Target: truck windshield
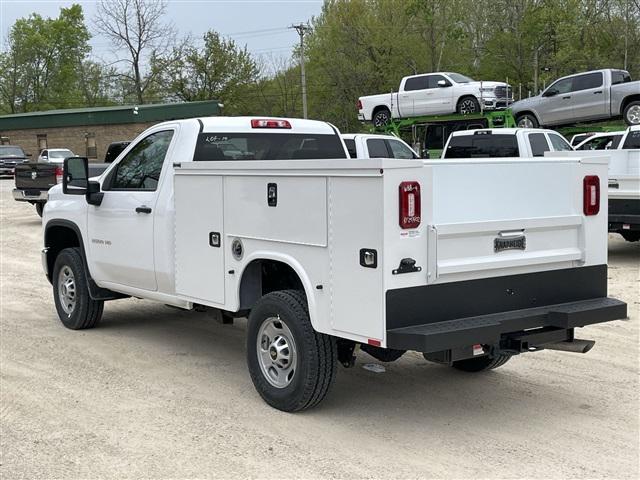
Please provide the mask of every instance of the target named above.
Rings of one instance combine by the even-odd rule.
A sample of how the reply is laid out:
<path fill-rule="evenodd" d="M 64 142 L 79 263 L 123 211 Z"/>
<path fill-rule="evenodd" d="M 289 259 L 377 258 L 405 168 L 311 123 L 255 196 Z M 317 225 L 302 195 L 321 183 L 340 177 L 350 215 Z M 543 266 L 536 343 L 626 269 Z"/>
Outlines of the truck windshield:
<path fill-rule="evenodd" d="M 68 157 L 72 157 L 73 153 L 69 150 L 49 150 L 49 158 L 59 159 L 63 159 Z"/>
<path fill-rule="evenodd" d="M 11 147 L 4 146 L 0 147 L 0 157 L 24 157 L 25 155 L 21 148 L 17 147 Z"/>
<path fill-rule="evenodd" d="M 474 80 L 468 77 L 461 74 L 455 73 L 448 73 L 447 75 L 454 81 L 457 83 L 467 83 L 474 82 Z"/>
<path fill-rule="evenodd" d="M 515 135 L 501 134 L 495 134 L 479 135 L 468 135 L 452 136 L 445 152 L 444 158 L 467 158 L 490 157 L 519 157 L 519 152 L 517 140 Z"/>
<path fill-rule="evenodd" d="M 337 135 L 327 134 L 259 133 L 201 133 L 198 138 L 193 161 L 255 160 L 323 159 L 348 158 L 342 143 Z"/>

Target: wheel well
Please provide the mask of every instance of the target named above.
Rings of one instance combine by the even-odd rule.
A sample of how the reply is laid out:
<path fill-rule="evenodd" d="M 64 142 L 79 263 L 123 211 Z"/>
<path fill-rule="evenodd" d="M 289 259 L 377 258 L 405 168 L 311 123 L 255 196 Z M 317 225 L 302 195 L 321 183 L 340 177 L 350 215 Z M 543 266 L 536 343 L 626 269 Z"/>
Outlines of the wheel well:
<path fill-rule="evenodd" d="M 624 98 L 621 104 L 620 114 L 621 116 L 624 112 L 624 111 L 628 104 L 634 101 L 640 101 L 640 95 L 631 95 Z"/>
<path fill-rule="evenodd" d="M 293 268 L 286 263 L 274 260 L 264 259 L 258 259 L 252 261 L 244 270 L 240 285 L 240 309 L 249 309 L 264 295 L 273 291 L 292 289 L 300 290 L 304 291 L 304 287 L 298 275 Z"/>
<path fill-rule="evenodd" d="M 80 240 L 76 232 L 71 228 L 64 226 L 57 225 L 46 228 L 45 237 L 45 245 L 48 249 L 47 254 L 47 269 L 49 273 L 49 277 L 51 277 L 56 258 L 61 251 L 66 248 L 76 247 L 80 247 Z"/>
<path fill-rule="evenodd" d="M 475 101 L 479 102 L 478 98 L 475 95 L 469 94 L 461 96 L 457 101 L 456 104 L 457 107 L 464 99 L 471 98 L 475 100 Z"/>
<path fill-rule="evenodd" d="M 372 112 L 372 117 L 376 115 L 376 113 L 382 110 L 385 110 L 390 111 L 390 109 L 385 105 L 379 105 L 375 107 Z"/>
<path fill-rule="evenodd" d="M 540 123 L 539 120 L 537 116 L 534 112 L 530 111 L 522 111 L 515 114 L 516 123 L 518 119 L 524 115 L 530 115 L 534 117 L 538 123 Z"/>

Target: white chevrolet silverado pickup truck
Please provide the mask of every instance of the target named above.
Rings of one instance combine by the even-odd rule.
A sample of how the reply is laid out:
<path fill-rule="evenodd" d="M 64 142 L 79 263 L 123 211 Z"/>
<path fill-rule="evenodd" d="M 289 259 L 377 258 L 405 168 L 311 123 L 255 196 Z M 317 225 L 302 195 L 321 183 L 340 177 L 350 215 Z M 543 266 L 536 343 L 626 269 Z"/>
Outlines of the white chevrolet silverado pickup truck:
<path fill-rule="evenodd" d="M 390 122 L 392 118 L 401 118 L 458 113 L 463 114 L 479 113 L 481 109 L 490 110 L 507 107 L 513 101 L 511 88 L 507 83 L 499 82 L 476 81 L 461 74 L 448 72 L 435 72 L 435 73 L 407 76 L 402 79 L 397 93 L 392 93 L 364 96 L 358 99 L 358 118 L 363 121 L 370 121 L 377 127 L 383 126 Z"/>
<path fill-rule="evenodd" d="M 513 355 L 545 349 L 586 352 L 594 342 L 575 338 L 574 328 L 626 317 L 626 303 L 607 297 L 606 202 L 606 159 L 437 160 L 350 159 L 334 126 L 312 120 L 216 117 L 164 122 L 143 132 L 98 179 L 88 179 L 86 159 L 77 157 L 65 160 L 63 184 L 51 188 L 43 219 L 44 238 L 43 267 L 52 284 L 55 306 L 62 324 L 71 329 L 94 328 L 102 316 L 104 301 L 132 295 L 189 310 L 210 311 L 213 316 L 230 322 L 234 316 L 248 316 L 246 350 L 249 373 L 258 392 L 269 405 L 284 411 L 304 410 L 321 402 L 333 382 L 338 364 L 353 366 L 359 347 L 382 362 L 397 359 L 407 350 L 422 351 L 426 359 L 472 373 L 501 366 Z"/>

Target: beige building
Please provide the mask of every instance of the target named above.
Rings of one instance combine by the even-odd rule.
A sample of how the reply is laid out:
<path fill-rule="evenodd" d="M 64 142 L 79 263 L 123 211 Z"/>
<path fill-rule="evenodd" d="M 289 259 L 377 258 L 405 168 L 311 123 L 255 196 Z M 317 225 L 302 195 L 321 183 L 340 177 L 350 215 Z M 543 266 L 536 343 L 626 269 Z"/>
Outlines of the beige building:
<path fill-rule="evenodd" d="M 44 148 L 67 148 L 73 151 L 76 155 L 88 157 L 90 161 L 103 161 L 108 145 L 113 142 L 130 141 L 151 125 L 168 120 L 194 117 L 219 115 L 221 105 L 216 101 L 203 101 L 199 102 L 87 108 L 79 109 L 57 110 L 0 116 L 0 143 L 21 146 L 26 153 L 32 153 L 34 160 Z"/>

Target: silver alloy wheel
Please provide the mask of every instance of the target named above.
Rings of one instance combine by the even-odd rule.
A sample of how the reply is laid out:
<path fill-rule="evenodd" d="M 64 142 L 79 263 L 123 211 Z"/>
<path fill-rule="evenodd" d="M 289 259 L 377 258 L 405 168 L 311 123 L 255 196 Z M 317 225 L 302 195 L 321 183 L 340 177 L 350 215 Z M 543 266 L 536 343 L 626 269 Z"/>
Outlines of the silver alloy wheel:
<path fill-rule="evenodd" d="M 470 99 L 465 99 L 461 104 L 460 110 L 462 114 L 468 114 L 475 113 L 476 111 L 476 105 L 474 101 Z"/>
<path fill-rule="evenodd" d="M 68 265 L 64 265 L 61 269 L 58 276 L 58 294 L 60 303 L 66 314 L 70 316 L 75 308 L 76 300 L 76 289 L 75 278 L 73 272 Z"/>
<path fill-rule="evenodd" d="M 294 377 L 297 364 L 297 357 L 295 341 L 291 332 L 287 325 L 278 317 L 270 317 L 264 320 L 258 332 L 256 347 L 261 371 L 269 383 L 276 388 L 285 388 L 290 384 Z"/>
<path fill-rule="evenodd" d="M 518 121 L 518 127 L 523 128 L 532 128 L 534 127 L 533 123 L 529 117 L 525 116 Z"/>
<path fill-rule="evenodd" d="M 627 112 L 627 119 L 631 124 L 636 125 L 640 124 L 640 105 L 635 105 L 631 107 L 630 107 Z"/>
<path fill-rule="evenodd" d="M 382 127 L 386 126 L 389 122 L 389 115 L 386 110 L 385 110 L 378 112 L 374 117 L 374 122 L 373 122 L 375 127 Z"/>

